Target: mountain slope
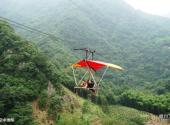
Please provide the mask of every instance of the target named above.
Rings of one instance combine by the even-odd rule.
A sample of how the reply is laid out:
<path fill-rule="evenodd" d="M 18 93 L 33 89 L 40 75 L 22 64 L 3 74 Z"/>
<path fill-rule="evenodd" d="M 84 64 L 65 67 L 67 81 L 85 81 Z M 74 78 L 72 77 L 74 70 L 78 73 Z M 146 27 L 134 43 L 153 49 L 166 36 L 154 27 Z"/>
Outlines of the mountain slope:
<path fill-rule="evenodd" d="M 117 105 L 112 106 L 108 106 L 106 105 L 102 107 L 90 102 L 90 97 L 89 100 L 86 100 L 76 95 L 66 88 L 64 86 L 64 93 L 63 97 L 64 101 L 64 106 L 65 110 L 59 114 L 61 118 L 57 121 L 58 125 L 63 125 L 67 124 L 72 125 L 77 125 L 81 124 L 88 125 L 88 124 L 93 125 L 118 125 L 116 124 L 123 125 L 128 125 L 135 124 L 133 125 L 144 124 L 149 118 L 149 114 L 135 110 L 134 109 L 121 106 Z"/>
<path fill-rule="evenodd" d="M 60 125 L 71 124 L 77 125 L 82 124 L 86 125 L 90 124 L 94 125 L 96 124 L 111 125 L 115 124 L 126 125 L 135 125 L 144 124 L 150 116 L 146 113 L 134 109 L 116 105 L 114 106 L 110 106 L 103 100 L 100 106 L 92 103 L 89 101 L 81 98 L 74 94 L 66 88 L 59 85 L 66 81 L 62 77 L 62 72 L 41 52 L 37 49 L 34 45 L 18 36 L 16 34 L 9 24 L 3 21 L 0 21 L 0 65 L 1 63 L 0 70 L 0 108 L 1 110 L 0 115 L 3 117 L 11 117 L 15 119 L 15 124 L 20 125 L 26 124 L 31 125 L 37 124 L 34 116 L 32 116 L 32 112 L 30 102 L 33 101 L 39 97 L 38 106 L 43 113 L 44 108 L 47 108 L 45 114 Z M 47 82 L 49 86 L 52 81 L 55 91 L 47 93 L 46 94 Z"/>
<path fill-rule="evenodd" d="M 56 92 L 60 93 L 60 76 L 58 72 L 59 71 L 48 59 L 45 55 L 32 44 L 30 42 L 19 37 L 9 25 L 9 24 L 5 22 L 0 20 L 0 76 L 0 110 L 1 108 L 0 116 L 3 118 L 14 118 L 15 124 L 21 125 L 25 124 L 29 125 L 33 125 L 35 123 L 32 118 L 32 111 L 30 102 L 38 97 L 42 90 L 46 89 L 48 80 L 52 82 L 56 88 Z"/>
<path fill-rule="evenodd" d="M 107 0 L 89 0 L 85 1 L 81 0 L 57 0 L 44 1 L 36 0 L 32 1 L 4 0 L 1 3 L 0 15 L 10 18 L 43 31 L 49 32 L 58 36 L 62 40 L 53 41 L 48 38 L 22 30 L 18 31 L 26 36 L 34 37 L 38 46 L 48 54 L 52 58 L 61 62 L 65 59 L 65 66 L 72 61 L 69 57 L 73 58 L 72 53 L 70 53 L 70 49 L 82 47 L 90 47 L 96 49 L 100 53 L 99 59 L 118 64 L 124 67 L 127 71 L 121 74 L 109 75 L 109 78 L 118 83 L 141 83 L 154 82 L 158 80 L 167 78 L 169 73 L 169 63 L 170 59 L 168 55 L 169 51 L 169 44 L 170 26 L 169 19 L 145 14 L 132 8 L 122 0 L 113 0 L 115 1 Z M 23 7 L 25 11 L 22 11 Z"/>

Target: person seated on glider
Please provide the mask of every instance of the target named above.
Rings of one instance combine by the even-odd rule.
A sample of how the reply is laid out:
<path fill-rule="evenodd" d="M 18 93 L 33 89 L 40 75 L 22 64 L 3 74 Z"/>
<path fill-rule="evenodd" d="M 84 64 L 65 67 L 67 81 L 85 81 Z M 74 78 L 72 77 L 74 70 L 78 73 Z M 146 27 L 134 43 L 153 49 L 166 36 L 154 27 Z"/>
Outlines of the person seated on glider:
<path fill-rule="evenodd" d="M 96 93 L 96 89 L 94 87 L 95 84 L 94 81 L 89 79 L 87 82 L 88 86 L 86 87 L 90 89 L 88 90 L 90 90 L 94 93 Z"/>
<path fill-rule="evenodd" d="M 94 81 L 89 79 L 88 81 L 87 79 L 87 86 L 88 84 L 87 88 L 93 88 L 94 86 Z"/>
<path fill-rule="evenodd" d="M 85 88 L 89 87 L 88 86 L 87 82 L 83 81 L 82 82 L 80 85 L 81 87 Z"/>
<path fill-rule="evenodd" d="M 81 82 L 80 87 L 84 88 L 88 88 L 90 90 L 94 93 L 96 93 L 96 89 L 94 89 L 94 81 L 93 80 L 89 80 L 89 79 L 85 82 L 86 81 L 82 81 L 82 84 Z"/>
<path fill-rule="evenodd" d="M 90 88 L 89 89 L 94 87 L 94 82 L 92 80 L 88 79 L 87 81 L 82 81 L 82 84 L 81 82 L 80 87 L 86 88 Z"/>

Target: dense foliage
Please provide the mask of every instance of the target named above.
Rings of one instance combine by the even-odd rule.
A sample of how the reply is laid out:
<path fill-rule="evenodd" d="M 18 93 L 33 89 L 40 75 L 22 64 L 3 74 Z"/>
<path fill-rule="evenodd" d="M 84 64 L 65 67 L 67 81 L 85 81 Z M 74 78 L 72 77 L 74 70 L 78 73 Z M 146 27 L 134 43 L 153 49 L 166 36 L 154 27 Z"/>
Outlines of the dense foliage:
<path fill-rule="evenodd" d="M 43 89 L 46 89 L 48 81 L 52 82 L 56 88 L 57 93 L 58 95 L 60 86 L 59 84 L 61 80 L 59 75 L 60 69 L 56 68 L 56 66 L 51 63 L 46 56 L 42 53 L 30 42 L 23 39 L 16 35 L 14 31 L 6 22 L 0 21 L 0 96 L 0 107 L 1 111 L 0 114 L 1 118 L 8 117 L 14 117 L 16 125 L 24 125 L 22 124 L 33 125 L 32 116 L 32 110 L 29 102 L 37 98 Z"/>
<path fill-rule="evenodd" d="M 168 18 L 159 17 L 145 14 L 132 8 L 122 0 L 113 0 L 115 1 L 107 0 L 95 0 L 91 1 L 75 0 L 70 1 L 66 0 L 53 0 L 41 2 L 38 0 L 21 1 L 15 0 L 12 1 L 8 0 L 3 0 L 1 5 L 0 14 L 5 17 L 8 17 L 14 20 L 22 16 L 18 22 L 34 27 L 59 37 L 59 39 L 37 34 L 37 32 L 33 33 L 29 31 L 21 29 L 14 25 L 18 32 L 19 32 L 29 39 L 34 39 L 36 44 L 52 59 L 63 68 L 64 75 L 70 71 L 68 66 L 75 61 L 75 58 L 80 57 L 76 55 L 83 55 L 80 53 L 72 52 L 72 48 L 87 47 L 97 49 L 98 54 L 96 58 L 108 62 L 112 62 L 120 65 L 125 68 L 125 71 L 121 73 L 111 73 L 106 77 L 116 84 L 121 84 L 130 85 L 130 87 L 143 86 L 143 84 L 155 84 L 159 80 L 168 79 L 170 73 L 169 66 L 170 59 L 169 56 L 170 24 Z M 64 82 L 70 87 L 72 82 Z M 16 7 L 12 6 L 14 1 Z M 32 6 L 35 4 L 40 6 Z M 25 11 L 22 11 L 24 6 Z M 49 7 L 51 11 L 48 11 Z M 161 86 L 163 86 L 164 82 Z"/>
<path fill-rule="evenodd" d="M 120 99 L 120 103 L 125 105 L 128 106 L 136 108 L 142 110 L 156 114 L 169 113 L 170 111 L 170 94 L 161 95 L 157 95 L 145 94 L 140 92 L 134 91 L 128 91 L 122 94 Z"/>
<path fill-rule="evenodd" d="M 154 82 L 162 78 L 167 78 L 170 72 L 169 69 L 170 64 L 166 62 L 170 62 L 169 54 L 170 26 L 169 19 L 145 14 L 132 8 L 122 0 L 85 0 L 87 1 L 81 0 L 50 0 L 41 2 L 38 0 L 21 1 L 23 0 L 2 0 L 0 12 L 1 15 L 17 21 L 24 24 L 31 26 L 59 37 L 59 39 L 51 39 L 46 36 L 16 28 L 20 33 L 25 34 L 26 38 L 35 39 L 35 43 L 50 57 L 54 59 L 56 63 L 61 63 L 63 67 L 67 68 L 68 63 L 76 61 L 72 58 L 77 54 L 70 52 L 72 48 L 87 47 L 96 49 L 99 54 L 96 58 L 109 62 L 115 63 L 120 65 L 126 69 L 125 73 L 117 74 L 107 76 L 117 83 L 122 84 L 143 84 L 147 82 Z M 40 6 L 32 6 L 35 4 Z M 20 17 L 20 21 L 16 19 Z M 22 10 L 24 6 L 25 11 Z M 15 8 L 13 5 L 15 2 Z"/>
<path fill-rule="evenodd" d="M 73 48 L 88 47 L 97 49 L 98 54 L 95 58 L 118 64 L 125 68 L 125 72 L 119 73 L 108 72 L 106 83 L 101 85 L 101 90 L 98 97 L 90 99 L 94 102 L 101 105 L 103 111 L 109 113 L 107 105 L 110 104 L 121 104 L 157 114 L 169 112 L 169 104 L 170 104 L 168 95 L 170 88 L 169 84 L 170 64 L 170 58 L 169 54 L 170 50 L 170 26 L 169 19 L 145 14 L 139 11 L 136 11 L 121 0 L 70 0 L 51 0 L 40 2 L 40 0 L 32 0 L 26 1 L 13 0 L 16 6 L 14 7 L 10 0 L 2 0 L 2 4 L 0 6 L 0 14 L 6 17 L 9 17 L 22 23 L 56 35 L 60 37 L 60 39 L 54 38 L 50 38 L 46 36 L 19 29 L 16 25 L 14 25 L 15 29 L 29 39 L 34 39 L 36 44 L 42 50 L 55 62 L 55 66 L 49 62 L 43 54 L 39 53 L 37 49 L 33 49 L 33 45 L 29 44 L 30 48 L 27 41 L 20 43 L 21 39 L 9 33 L 9 27 L 5 26 L 0 36 L 4 42 L 0 43 L 1 62 L 0 72 L 11 76 L 6 76 L 12 78 L 14 77 L 18 79 L 30 80 L 34 82 L 37 80 L 37 85 L 44 83 L 40 88 L 45 87 L 48 80 L 58 83 L 59 81 L 69 88 L 73 90 L 74 84 L 72 76 L 71 77 L 70 63 L 73 63 L 80 53 L 75 53 L 71 51 Z M 60 105 L 58 97 L 54 97 L 51 101 L 50 107 L 55 108 Z M 39 106 L 45 107 L 46 97 L 39 99 Z M 89 98 L 89 93 L 82 90 L 79 94 L 84 97 Z M 112 124 L 113 122 L 110 118 L 103 122 L 107 124 Z M 142 91 L 142 94 L 135 91 L 127 91 L 132 88 L 138 91 Z M 86 112 L 86 103 L 81 111 Z M 56 66 L 62 68 L 62 71 L 57 71 Z M 0 101 L 0 107 L 4 107 L 4 103 Z M 61 124 L 65 124 L 66 120 L 60 120 Z M 50 109 L 49 113 L 57 114 Z M 74 117 L 69 121 L 73 123 L 75 118 Z M 4 30 L 8 34 L 7 36 L 3 34 Z M 37 96 L 29 94 L 31 95 L 31 99 Z M 21 14 L 23 16 L 18 20 L 17 20 Z M 21 44 L 24 47 L 17 47 Z M 22 11 L 24 6 L 25 11 Z"/>

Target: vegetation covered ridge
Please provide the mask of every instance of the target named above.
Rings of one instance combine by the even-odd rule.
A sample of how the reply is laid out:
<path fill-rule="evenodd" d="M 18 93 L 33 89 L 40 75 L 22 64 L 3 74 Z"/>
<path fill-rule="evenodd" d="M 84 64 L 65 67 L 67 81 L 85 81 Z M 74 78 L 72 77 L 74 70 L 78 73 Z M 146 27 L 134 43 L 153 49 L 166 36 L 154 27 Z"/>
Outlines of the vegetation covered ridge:
<path fill-rule="evenodd" d="M 51 81 L 55 87 L 57 92 L 60 93 L 60 80 L 59 69 L 54 66 L 53 64 L 36 46 L 29 41 L 26 40 L 18 36 L 8 23 L 0 20 L 0 96 L 0 108 L 1 110 L 0 115 L 2 118 L 11 117 L 15 118 L 15 124 L 20 125 L 26 124 L 29 125 L 33 125 L 34 123 L 32 116 L 32 108 L 30 102 L 36 99 L 42 91 L 47 88 L 48 81 Z"/>

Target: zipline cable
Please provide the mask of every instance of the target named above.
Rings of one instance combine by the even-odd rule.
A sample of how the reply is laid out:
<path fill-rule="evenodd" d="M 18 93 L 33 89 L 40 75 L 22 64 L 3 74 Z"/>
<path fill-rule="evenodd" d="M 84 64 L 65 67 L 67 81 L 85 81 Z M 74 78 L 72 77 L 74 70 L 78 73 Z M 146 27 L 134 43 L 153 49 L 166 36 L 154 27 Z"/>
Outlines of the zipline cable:
<path fill-rule="evenodd" d="M 8 18 L 2 17 L 0 15 L 0 18 L 7 21 L 18 25 L 27 29 L 24 30 L 30 29 L 29 30 L 40 33 L 44 35 L 48 36 L 52 37 L 50 36 L 57 38 L 55 35 L 47 33 L 37 29 L 31 27 L 17 22 Z"/>
<path fill-rule="evenodd" d="M 32 27 L 18 22 L 8 18 L 0 16 L 0 19 L 4 21 L 6 21 L 10 23 L 16 27 L 27 31 L 32 32 L 38 33 L 44 36 L 46 36 L 52 40 L 57 42 L 61 41 L 59 42 L 66 41 L 52 34 L 45 32 L 42 31 L 35 28 L 32 28 Z M 68 53 L 65 54 L 67 54 L 67 58 L 69 58 L 73 56 L 74 55 L 75 55 L 73 52 L 73 51 L 68 50 Z M 62 44 L 58 43 L 60 47 L 60 48 L 63 52 L 67 49 Z M 76 58 L 81 58 L 77 56 L 76 56 Z"/>

